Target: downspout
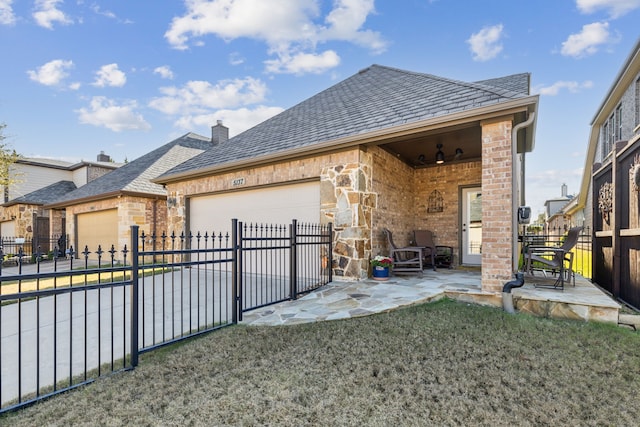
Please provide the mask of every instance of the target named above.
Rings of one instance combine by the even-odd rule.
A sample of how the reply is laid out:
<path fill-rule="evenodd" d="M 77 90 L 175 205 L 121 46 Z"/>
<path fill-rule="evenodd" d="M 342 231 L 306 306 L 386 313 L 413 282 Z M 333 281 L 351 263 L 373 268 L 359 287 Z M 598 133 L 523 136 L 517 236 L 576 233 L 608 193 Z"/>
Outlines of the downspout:
<path fill-rule="evenodd" d="M 512 239 L 512 252 L 513 270 L 515 273 L 518 269 L 518 263 L 519 257 L 517 241 L 518 241 L 518 226 L 517 211 L 520 201 L 516 196 L 518 185 L 518 175 L 516 174 L 517 156 L 517 135 L 519 130 L 529 126 L 532 124 L 535 118 L 535 112 L 531 112 L 526 121 L 520 123 L 513 127 L 512 132 L 512 212 L 512 228 L 513 232 Z"/>
<path fill-rule="evenodd" d="M 515 313 L 513 302 L 513 296 L 510 289 L 524 286 L 524 272 L 517 272 L 519 259 L 518 246 L 518 221 L 516 212 L 519 206 L 520 200 L 517 196 L 518 182 L 518 176 L 516 173 L 516 167 L 518 158 L 517 149 L 517 134 L 519 130 L 531 125 L 535 118 L 535 112 L 531 112 L 527 120 L 516 125 L 512 130 L 512 222 L 512 228 L 513 232 L 512 241 L 512 251 L 513 269 L 516 279 L 508 282 L 504 285 L 502 295 L 503 309 L 509 313 Z"/>
<path fill-rule="evenodd" d="M 510 291 L 514 288 L 521 287 L 524 285 L 524 272 L 519 272 L 515 274 L 516 279 L 506 283 L 503 287 L 502 296 L 503 308 L 507 313 L 514 314 L 515 310 L 513 304 L 513 297 Z"/>

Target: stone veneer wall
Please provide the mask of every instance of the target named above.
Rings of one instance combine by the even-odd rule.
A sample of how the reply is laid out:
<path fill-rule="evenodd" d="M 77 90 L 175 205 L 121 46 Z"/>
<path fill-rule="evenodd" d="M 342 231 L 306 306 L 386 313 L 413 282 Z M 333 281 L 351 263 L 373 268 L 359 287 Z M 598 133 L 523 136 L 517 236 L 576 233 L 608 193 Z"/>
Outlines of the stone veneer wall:
<path fill-rule="evenodd" d="M 62 234 L 66 234 L 66 230 L 63 229 L 63 225 L 66 220 L 66 211 L 62 209 L 51 209 L 50 212 L 49 222 L 50 234 L 52 236 L 61 236 Z"/>
<path fill-rule="evenodd" d="M 482 122 L 482 262 L 482 290 L 489 292 L 501 292 L 504 283 L 512 279 L 513 273 L 513 216 L 512 199 L 513 195 L 512 186 L 513 164 L 511 148 L 511 139 L 512 121 L 510 117 L 499 120 Z"/>
<path fill-rule="evenodd" d="M 371 234 L 373 215 L 377 205 L 377 196 L 371 192 L 372 184 L 372 155 L 365 151 L 358 151 L 359 161 L 344 164 L 325 167 L 322 172 L 321 187 L 321 208 L 324 215 L 333 218 L 334 228 L 334 274 L 345 279 L 362 279 L 368 277 L 371 248 Z"/>
<path fill-rule="evenodd" d="M 450 246 L 454 248 L 454 264 L 460 264 L 460 237 L 459 233 L 460 227 L 460 187 L 480 186 L 482 177 L 482 162 L 478 161 L 459 163 L 445 163 L 441 165 L 416 170 L 414 183 L 415 193 L 414 205 L 416 210 L 414 228 L 430 230 L 434 233 L 434 240 L 436 245 Z M 434 190 L 438 191 L 443 199 L 443 212 L 428 212 L 428 204 L 430 196 Z"/>
<path fill-rule="evenodd" d="M 24 204 L 17 204 L 8 207 L 2 208 L 2 216 L 0 220 L 8 221 L 13 219 L 15 224 L 15 236 L 3 236 L 6 237 L 20 237 L 28 239 L 33 239 L 34 216 L 39 217 L 45 216 L 46 211 L 40 205 Z"/>

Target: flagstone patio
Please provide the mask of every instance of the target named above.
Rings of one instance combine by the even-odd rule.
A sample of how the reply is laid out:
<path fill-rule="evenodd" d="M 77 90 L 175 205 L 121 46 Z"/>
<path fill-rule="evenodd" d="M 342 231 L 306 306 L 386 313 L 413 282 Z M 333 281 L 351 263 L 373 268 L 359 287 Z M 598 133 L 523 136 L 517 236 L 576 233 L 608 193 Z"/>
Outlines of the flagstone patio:
<path fill-rule="evenodd" d="M 422 276 L 393 276 L 387 281 L 368 280 L 349 282 L 335 281 L 294 301 L 285 302 L 244 313 L 242 323 L 250 325 L 284 325 L 350 318 L 384 312 L 406 306 L 434 301 L 446 297 L 465 302 L 502 308 L 502 295 L 481 291 L 481 277 L 479 269 L 461 269 L 425 270 Z M 525 286 L 512 290 L 515 311 L 546 317 L 617 323 L 620 305 L 599 288 L 580 276 L 576 276 L 576 285 L 566 285 L 564 290 L 541 288 L 536 285 L 553 283 L 553 279 L 539 276 L 525 276 Z"/>

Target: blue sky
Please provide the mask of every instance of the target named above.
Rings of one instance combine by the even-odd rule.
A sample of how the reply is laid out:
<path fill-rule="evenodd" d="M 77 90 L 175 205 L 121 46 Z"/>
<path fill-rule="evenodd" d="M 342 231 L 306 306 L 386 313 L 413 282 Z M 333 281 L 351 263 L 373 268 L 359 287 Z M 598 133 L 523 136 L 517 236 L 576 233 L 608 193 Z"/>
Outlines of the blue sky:
<path fill-rule="evenodd" d="M 4 132 L 10 146 L 24 156 L 93 161 L 101 150 L 118 161 L 134 159 L 190 131 L 209 136 L 211 125 L 222 119 L 232 136 L 303 100 L 374 63 L 468 82 L 523 72 L 531 72 L 533 93 L 541 94 L 535 150 L 527 159 L 527 202 L 536 214 L 543 211 L 544 200 L 560 196 L 562 182 L 567 184 L 571 195 L 579 190 L 591 120 L 639 36 L 640 0 L 540 0 L 528 3 L 509 0 L 214 0 L 154 1 L 46 0 L 0 0 L 1 83 L 0 96 L 0 122 L 8 125 Z"/>

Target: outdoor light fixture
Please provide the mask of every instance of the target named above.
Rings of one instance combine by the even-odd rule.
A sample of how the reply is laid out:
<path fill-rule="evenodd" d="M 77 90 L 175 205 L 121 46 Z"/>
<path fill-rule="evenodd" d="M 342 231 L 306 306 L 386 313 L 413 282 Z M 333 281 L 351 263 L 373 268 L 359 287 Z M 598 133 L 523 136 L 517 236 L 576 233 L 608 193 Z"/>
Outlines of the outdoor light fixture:
<path fill-rule="evenodd" d="M 436 164 L 440 164 L 444 163 L 444 154 L 441 149 L 443 146 L 440 142 L 437 146 L 438 150 L 436 154 Z"/>
<path fill-rule="evenodd" d="M 436 164 L 443 164 L 445 161 L 445 153 L 442 151 L 443 145 L 442 143 L 438 143 L 437 146 L 438 151 L 436 152 L 435 161 Z M 454 156 L 449 158 L 454 161 L 459 160 L 462 156 L 464 152 L 461 148 L 456 148 Z M 417 158 L 417 163 L 421 165 L 427 165 L 426 155 L 420 153 Z"/>

